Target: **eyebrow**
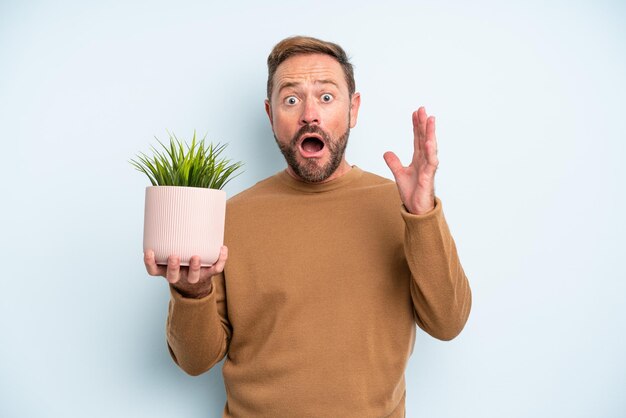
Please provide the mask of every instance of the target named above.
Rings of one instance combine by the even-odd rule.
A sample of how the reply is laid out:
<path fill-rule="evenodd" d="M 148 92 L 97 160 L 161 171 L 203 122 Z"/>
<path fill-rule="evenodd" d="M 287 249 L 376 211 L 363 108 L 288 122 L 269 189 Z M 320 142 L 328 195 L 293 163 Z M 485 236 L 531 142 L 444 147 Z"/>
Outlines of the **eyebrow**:
<path fill-rule="evenodd" d="M 299 82 L 287 82 L 280 86 L 279 90 L 279 92 L 287 88 L 297 87 L 303 83 Z M 316 84 L 329 84 L 334 86 L 339 89 L 339 85 L 334 81 L 329 79 L 325 79 L 323 80 L 317 80 L 313 83 Z"/>

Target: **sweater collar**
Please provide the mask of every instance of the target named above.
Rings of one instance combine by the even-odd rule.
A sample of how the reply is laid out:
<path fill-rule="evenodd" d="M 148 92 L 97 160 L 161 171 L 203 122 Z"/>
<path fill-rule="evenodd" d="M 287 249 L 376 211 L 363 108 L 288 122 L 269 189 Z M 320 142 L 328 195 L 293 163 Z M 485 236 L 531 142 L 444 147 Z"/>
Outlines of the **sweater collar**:
<path fill-rule="evenodd" d="M 352 168 L 344 175 L 328 182 L 320 183 L 309 183 L 298 180 L 289 175 L 285 169 L 276 175 L 279 180 L 291 188 L 300 191 L 308 193 L 320 193 L 327 192 L 341 188 L 356 180 L 362 176 L 363 172 L 361 169 L 356 166 L 352 166 Z"/>

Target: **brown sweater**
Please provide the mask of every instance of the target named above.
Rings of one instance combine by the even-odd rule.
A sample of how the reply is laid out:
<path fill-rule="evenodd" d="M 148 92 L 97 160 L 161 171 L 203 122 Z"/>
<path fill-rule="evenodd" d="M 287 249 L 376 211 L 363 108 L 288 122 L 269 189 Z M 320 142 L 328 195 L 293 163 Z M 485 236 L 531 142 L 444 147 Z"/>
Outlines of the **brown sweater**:
<path fill-rule="evenodd" d="M 213 277 L 213 290 L 203 299 L 185 299 L 172 288 L 167 330 L 167 341 L 174 361 L 189 374 L 196 375 L 205 372 L 227 355 L 223 370 L 227 396 L 224 417 L 248 418 L 315 417 L 333 418 L 404 417 L 405 387 L 404 372 L 415 341 L 415 323 L 435 338 L 446 340 L 454 338 L 464 327 L 470 311 L 471 293 L 438 199 L 434 211 L 420 216 L 409 214 L 402 206 L 395 183 L 355 167 L 343 176 L 326 184 L 304 184 L 282 172 L 231 198 L 227 205 L 225 243 L 229 248 L 229 257 L 223 275 Z"/>

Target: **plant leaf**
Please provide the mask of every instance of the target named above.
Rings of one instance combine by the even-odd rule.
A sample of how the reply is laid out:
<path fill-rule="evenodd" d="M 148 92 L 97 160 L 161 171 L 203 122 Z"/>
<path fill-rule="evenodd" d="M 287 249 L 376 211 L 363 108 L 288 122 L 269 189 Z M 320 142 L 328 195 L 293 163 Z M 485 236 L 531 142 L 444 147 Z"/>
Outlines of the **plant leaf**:
<path fill-rule="evenodd" d="M 219 143 L 215 144 L 206 142 L 207 134 L 198 142 L 196 130 L 194 130 L 191 144 L 179 140 L 174 133 L 167 131 L 169 138 L 169 143 L 165 144 L 155 137 L 161 149 L 151 146 L 153 155 L 150 157 L 143 153 L 137 154 L 137 158 L 129 161 L 136 169 L 147 175 L 152 185 L 164 185 L 211 188 L 220 190 L 234 178 L 241 174 L 242 162 L 231 163 L 231 160 L 221 156 L 227 145 Z"/>

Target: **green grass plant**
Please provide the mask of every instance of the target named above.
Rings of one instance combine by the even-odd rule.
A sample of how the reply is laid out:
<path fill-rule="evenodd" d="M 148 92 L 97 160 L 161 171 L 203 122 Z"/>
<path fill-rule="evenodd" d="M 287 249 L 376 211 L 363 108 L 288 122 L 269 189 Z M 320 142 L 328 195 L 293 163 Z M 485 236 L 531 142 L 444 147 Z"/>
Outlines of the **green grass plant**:
<path fill-rule="evenodd" d="M 164 144 L 156 137 L 163 150 L 151 146 L 153 153 L 151 157 L 143 153 L 137 154 L 137 158 L 129 161 L 137 170 L 147 175 L 153 186 L 177 186 L 221 189 L 231 180 L 242 172 L 235 173 L 242 167 L 243 162 L 234 162 L 221 156 L 227 144 L 205 143 L 206 136 L 200 141 L 196 140 L 196 131 L 190 145 L 181 141 L 172 133 L 168 133 L 170 138 L 169 145 Z"/>

